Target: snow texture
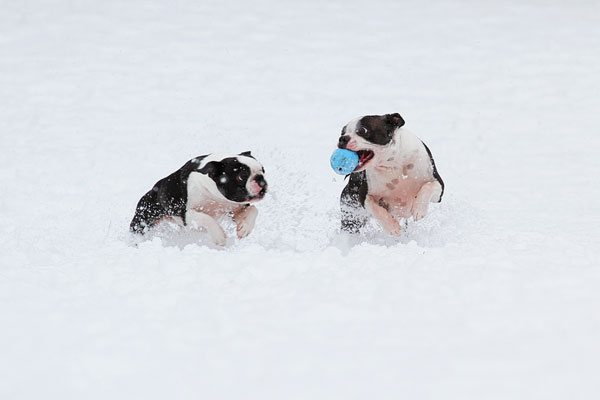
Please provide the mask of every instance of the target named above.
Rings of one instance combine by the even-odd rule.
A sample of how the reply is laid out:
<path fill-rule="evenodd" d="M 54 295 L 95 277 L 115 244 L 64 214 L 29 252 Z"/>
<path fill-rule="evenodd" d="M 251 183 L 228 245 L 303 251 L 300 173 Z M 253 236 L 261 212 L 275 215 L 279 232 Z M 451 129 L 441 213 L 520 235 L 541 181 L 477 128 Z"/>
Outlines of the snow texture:
<path fill-rule="evenodd" d="M 354 399 L 591 399 L 600 397 L 600 267 L 599 263 L 600 185 L 600 4 L 596 1 L 346 1 L 14 1 L 2 0 L 0 18 L 0 215 L 0 399 L 147 399 L 151 398 Z M 355 116 L 400 112 L 409 128 L 430 146 L 447 189 L 444 200 L 423 221 L 409 223 L 403 238 L 387 237 L 374 222 L 363 236 L 352 238 L 339 234 L 338 198 L 345 181 L 328 167 L 341 127 Z M 271 193 L 260 204 L 256 228 L 247 239 L 238 240 L 230 223 L 227 247 L 217 249 L 205 235 L 167 225 L 139 244 L 127 231 L 136 203 L 153 184 L 195 156 L 217 151 L 238 152 L 249 150 L 264 164 Z"/>

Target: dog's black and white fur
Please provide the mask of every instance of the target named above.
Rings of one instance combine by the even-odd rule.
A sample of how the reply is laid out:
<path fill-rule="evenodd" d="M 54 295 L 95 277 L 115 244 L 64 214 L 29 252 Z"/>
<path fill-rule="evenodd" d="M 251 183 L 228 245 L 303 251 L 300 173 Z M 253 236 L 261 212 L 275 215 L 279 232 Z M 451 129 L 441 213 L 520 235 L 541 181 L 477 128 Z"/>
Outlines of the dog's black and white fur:
<path fill-rule="evenodd" d="M 359 156 L 359 164 L 351 174 L 347 185 L 341 193 L 342 231 L 357 234 L 368 221 L 369 216 L 375 217 L 386 232 L 392 235 L 400 235 L 403 230 L 398 220 L 412 217 L 416 222 L 425 216 L 430 202 L 440 202 L 444 191 L 444 184 L 438 172 L 430 151 L 422 141 L 404 127 L 405 122 L 399 113 L 376 116 L 364 116 L 353 120 L 343 127 L 337 147 L 356 151 Z"/>
<path fill-rule="evenodd" d="M 167 218 L 182 225 L 188 225 L 197 229 L 203 228 L 208 232 L 217 245 L 226 245 L 226 234 L 217 221 L 224 215 L 230 215 L 237 224 L 237 234 L 240 239 L 246 236 L 253 230 L 258 211 L 252 203 L 262 200 L 267 190 L 267 183 L 264 178 L 264 168 L 248 151 L 238 155 L 212 154 L 197 157 L 189 161 L 177 171 L 157 182 L 152 189 L 143 196 L 138 203 L 130 228 L 133 233 L 144 233 L 161 220 Z"/>

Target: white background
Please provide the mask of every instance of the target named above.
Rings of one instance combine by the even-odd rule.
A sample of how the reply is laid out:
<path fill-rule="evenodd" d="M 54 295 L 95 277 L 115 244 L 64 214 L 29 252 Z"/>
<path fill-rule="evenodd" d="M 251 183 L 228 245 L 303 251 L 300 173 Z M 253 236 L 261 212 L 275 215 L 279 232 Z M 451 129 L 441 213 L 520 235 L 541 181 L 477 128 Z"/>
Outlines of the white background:
<path fill-rule="evenodd" d="M 600 5 L 594 1 L 436 1 L 432 2 L 224 1 L 0 1 L 0 398 L 9 399 L 287 398 L 468 399 L 589 399 L 600 396 L 600 272 L 599 257 L 600 189 Z M 358 239 L 339 235 L 338 197 L 344 183 L 327 165 L 342 126 L 357 115 L 401 112 L 407 126 L 430 146 L 446 186 L 445 200 L 399 239 L 386 237 L 375 223 Z M 225 250 L 212 245 L 205 234 L 165 228 L 136 247 L 127 229 L 138 200 L 153 184 L 195 156 L 217 151 L 238 152 L 249 150 L 264 164 L 271 191 L 260 205 L 256 230 L 245 240 L 230 239 Z"/>

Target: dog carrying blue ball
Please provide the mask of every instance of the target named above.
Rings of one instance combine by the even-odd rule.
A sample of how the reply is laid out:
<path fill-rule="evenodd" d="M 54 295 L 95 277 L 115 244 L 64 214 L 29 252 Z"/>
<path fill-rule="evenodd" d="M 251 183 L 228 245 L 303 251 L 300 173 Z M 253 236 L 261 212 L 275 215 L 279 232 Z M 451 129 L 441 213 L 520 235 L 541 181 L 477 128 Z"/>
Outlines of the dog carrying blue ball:
<path fill-rule="evenodd" d="M 347 175 L 351 173 L 355 170 L 359 163 L 359 157 L 357 153 L 353 151 L 345 149 L 336 149 L 331 156 L 330 161 L 331 166 L 335 172 L 341 175 Z"/>

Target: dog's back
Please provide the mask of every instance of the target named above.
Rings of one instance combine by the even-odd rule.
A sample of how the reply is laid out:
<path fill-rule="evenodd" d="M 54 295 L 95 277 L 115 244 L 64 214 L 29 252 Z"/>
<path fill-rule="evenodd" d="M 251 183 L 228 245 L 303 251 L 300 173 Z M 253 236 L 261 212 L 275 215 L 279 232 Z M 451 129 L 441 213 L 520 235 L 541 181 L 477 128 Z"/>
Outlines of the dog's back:
<path fill-rule="evenodd" d="M 130 225 L 130 231 L 137 233 L 144 233 L 145 229 L 154 225 L 162 218 L 166 216 L 176 216 L 182 218 L 185 225 L 185 215 L 187 200 L 187 180 L 190 173 L 196 166 L 191 160 L 182 167 L 170 175 L 158 181 L 140 200 L 137 205 L 135 214 Z M 204 157 L 199 157 L 194 160 L 198 160 Z"/>

